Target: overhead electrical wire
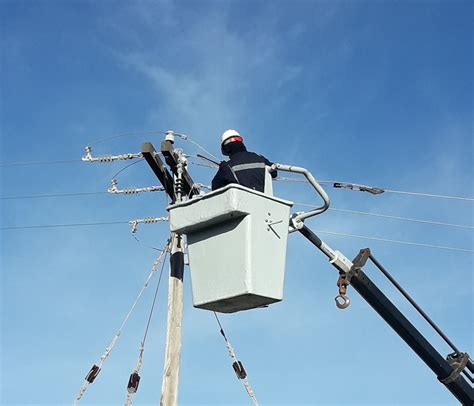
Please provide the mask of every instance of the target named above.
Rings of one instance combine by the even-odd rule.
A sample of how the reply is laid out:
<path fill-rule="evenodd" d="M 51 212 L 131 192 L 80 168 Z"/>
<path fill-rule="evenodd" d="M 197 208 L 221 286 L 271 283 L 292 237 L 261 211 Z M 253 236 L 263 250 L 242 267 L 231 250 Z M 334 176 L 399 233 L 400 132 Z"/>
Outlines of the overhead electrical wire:
<path fill-rule="evenodd" d="M 388 189 L 381 187 L 379 189 L 385 191 L 383 192 L 398 194 L 418 196 L 435 198 L 442 199 L 446 199 L 466 201 L 474 202 L 474 198 L 439 194 L 424 193 L 420 192 L 403 191 Z M 278 181 L 287 182 L 306 183 L 309 182 L 305 179 L 297 179 L 285 177 L 278 177 L 274 180 Z M 318 180 L 318 183 L 323 184 L 345 184 L 352 185 L 352 183 L 340 181 L 334 181 Z"/>
<path fill-rule="evenodd" d="M 349 234 L 345 233 L 338 233 L 326 231 L 319 231 L 322 233 L 337 235 L 345 237 L 358 238 L 377 241 L 391 243 L 410 245 L 422 247 L 465 252 L 473 253 L 474 250 L 455 247 L 434 245 L 422 243 L 413 242 L 401 240 L 394 240 L 375 237 L 362 236 Z M 81 226 L 99 226 L 104 225 L 129 224 L 129 221 L 119 221 L 115 222 L 87 223 L 64 224 L 48 225 L 20 226 L 4 227 L 0 227 L 0 230 L 32 229 L 47 228 L 72 227 Z M 154 249 L 156 248 L 150 247 Z"/>
<path fill-rule="evenodd" d="M 30 229 L 53 228 L 71 227 L 92 226 L 114 225 L 121 224 L 129 224 L 129 221 L 114 221 L 112 222 L 101 222 L 81 223 L 61 224 L 39 225 L 17 226 L 12 226 L 0 227 L 0 230 L 7 230 L 26 229 Z"/>
<path fill-rule="evenodd" d="M 115 135 L 99 139 L 88 143 L 88 145 L 94 145 L 107 141 L 114 139 L 119 138 L 138 135 L 149 135 L 166 134 L 166 132 L 164 131 L 142 131 L 140 132 L 129 132 Z"/>
<path fill-rule="evenodd" d="M 170 239 L 168 239 L 162 251 L 158 257 L 154 262 L 151 270 L 144 284 L 135 299 L 132 305 L 110 343 L 100 358 L 99 364 L 94 364 L 86 376 L 84 384 L 83 384 L 73 402 L 73 406 L 75 406 L 80 401 L 90 384 L 93 383 L 101 370 L 104 363 L 106 361 L 117 342 L 126 324 L 145 290 L 148 286 L 150 281 L 160 264 L 164 263 L 164 258 L 168 251 L 169 251 Z"/>
<path fill-rule="evenodd" d="M 412 222 L 448 227 L 470 229 L 474 229 L 474 226 L 433 221 L 400 216 L 388 215 L 376 213 L 334 208 L 329 208 L 330 211 L 369 216 Z M 0 197 L 0 200 L 31 199 L 38 198 L 70 197 L 73 196 L 82 196 L 105 195 L 111 193 L 105 192 L 79 192 L 75 193 L 53 194 L 36 195 L 14 196 Z M 294 205 L 313 208 L 317 206 L 309 204 L 296 202 Z"/>
<path fill-rule="evenodd" d="M 405 217 L 389 215 L 367 212 L 358 211 L 334 208 L 330 208 L 329 210 L 354 214 L 384 218 L 391 219 L 427 224 L 441 226 L 459 228 L 470 229 L 474 229 L 474 226 L 441 222 L 426 220 Z"/>
<path fill-rule="evenodd" d="M 11 166 L 21 166 L 40 165 L 52 165 L 56 164 L 73 163 L 77 163 L 81 162 L 82 164 L 82 159 L 76 159 L 74 160 L 69 160 L 49 161 L 27 162 L 0 162 L 0 166 L 4 167 Z"/>
<path fill-rule="evenodd" d="M 383 192 L 390 193 L 435 198 L 474 202 L 474 198 L 441 194 L 437 194 L 418 192 L 404 191 L 381 188 L 385 191 Z M 65 163 L 82 162 L 82 160 L 78 159 L 76 160 L 50 161 L 36 162 L 0 162 L 0 166 L 17 166 L 40 165 L 58 164 Z M 279 177 L 274 180 L 278 181 L 287 182 L 306 183 L 308 180 L 293 179 L 291 178 Z M 339 181 L 326 181 L 319 181 L 317 182 L 323 184 L 346 183 Z M 215 168 L 215 166 L 208 165 L 192 162 L 193 165 L 202 166 L 204 167 Z M 215 158 L 211 153 L 204 149 L 203 149 L 206 153 Z M 190 142 L 195 143 L 194 141 L 190 140 Z"/>
<path fill-rule="evenodd" d="M 144 158 L 141 158 L 129 164 L 120 169 L 119 171 L 112 176 L 112 178 L 116 178 L 120 173 L 126 170 L 130 167 L 139 163 L 143 162 L 144 160 Z"/>
<path fill-rule="evenodd" d="M 369 240 L 392 243 L 422 247 L 439 249 L 446 250 L 466 252 L 470 253 L 474 253 L 474 249 L 467 249 L 454 247 L 434 245 L 430 244 L 421 243 L 399 240 L 395 240 L 375 237 L 371 237 L 351 234 L 334 232 L 319 230 L 314 231 L 324 234 L 340 236 L 345 237 L 356 238 Z"/>
<path fill-rule="evenodd" d="M 252 388 L 248 379 L 248 375 L 241 361 L 237 359 L 237 357 L 233 348 L 225 333 L 222 325 L 218 317 L 216 312 L 214 311 L 214 315 L 219 326 L 221 335 L 223 336 L 229 355 L 233 362 L 232 366 L 238 378 L 242 383 L 247 393 L 252 400 L 254 406 L 259 406 L 259 404 Z"/>
<path fill-rule="evenodd" d="M 20 196 L 12 196 L 0 197 L 0 200 L 8 200 L 25 199 L 46 198 L 59 197 L 80 196 L 103 195 L 109 194 L 110 193 L 103 191 L 105 192 L 75 192 L 71 193 L 55 194 L 30 195 Z"/>
<path fill-rule="evenodd" d="M 422 193 L 418 192 L 400 191 L 396 190 L 384 189 L 385 192 L 390 193 L 409 195 L 420 196 L 436 198 L 445 199 L 461 200 L 466 201 L 474 201 L 474 198 L 473 198 L 454 196 L 436 194 Z"/>
<path fill-rule="evenodd" d="M 330 208 L 327 210 L 332 211 L 346 213 L 384 218 L 412 222 L 448 227 L 460 228 L 469 229 L 474 229 L 474 226 L 441 222 L 427 220 L 398 216 L 388 215 L 368 212 L 351 210 L 334 208 Z M 293 205 L 314 208 L 318 206 L 309 204 L 299 203 L 295 203 Z"/>
<path fill-rule="evenodd" d="M 125 402 L 125 406 L 131 406 L 133 397 L 137 391 L 140 380 L 140 376 L 139 374 L 143 361 L 143 355 L 145 348 L 146 341 L 151 321 L 154 311 L 156 303 L 158 292 L 160 287 L 163 274 L 164 267 L 168 252 L 169 244 L 169 239 L 168 243 L 162 251 L 166 251 L 164 257 L 161 263 L 161 268 L 158 280 L 153 299 L 150 311 L 148 317 L 145 329 L 144 335 L 140 343 L 139 349 L 139 353 L 138 358 L 136 362 L 135 367 L 130 376 L 129 381 L 127 387 L 127 394 Z"/>

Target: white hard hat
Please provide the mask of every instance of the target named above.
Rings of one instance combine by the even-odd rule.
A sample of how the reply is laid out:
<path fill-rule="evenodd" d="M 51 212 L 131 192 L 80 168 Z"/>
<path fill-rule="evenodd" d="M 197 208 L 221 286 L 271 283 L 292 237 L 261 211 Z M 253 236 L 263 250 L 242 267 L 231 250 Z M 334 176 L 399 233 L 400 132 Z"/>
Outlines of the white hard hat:
<path fill-rule="evenodd" d="M 221 141 L 221 145 L 222 145 L 230 138 L 234 137 L 238 137 L 242 138 L 239 132 L 235 130 L 231 129 L 227 129 L 222 135 Z"/>

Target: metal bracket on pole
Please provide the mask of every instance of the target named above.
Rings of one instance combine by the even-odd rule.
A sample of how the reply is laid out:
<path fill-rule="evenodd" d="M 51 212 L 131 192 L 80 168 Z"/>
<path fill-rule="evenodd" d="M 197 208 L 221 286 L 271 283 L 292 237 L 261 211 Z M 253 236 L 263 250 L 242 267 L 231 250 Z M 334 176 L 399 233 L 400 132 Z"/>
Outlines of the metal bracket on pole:
<path fill-rule="evenodd" d="M 184 166 L 182 160 L 183 159 L 182 154 L 173 148 L 173 142 L 170 140 L 166 140 L 161 143 L 160 150 L 164 157 L 166 162 L 169 166 L 173 174 L 176 176 L 178 175 L 178 169 L 181 165 L 182 169 L 181 180 L 181 185 L 183 189 L 183 195 L 190 197 L 195 195 L 199 195 L 199 190 Z"/>
<path fill-rule="evenodd" d="M 169 172 L 162 160 L 160 158 L 154 147 L 151 143 L 147 142 L 143 143 L 141 149 L 143 156 L 163 186 L 166 192 L 174 203 L 176 199 L 174 189 L 174 183 L 173 176 Z"/>

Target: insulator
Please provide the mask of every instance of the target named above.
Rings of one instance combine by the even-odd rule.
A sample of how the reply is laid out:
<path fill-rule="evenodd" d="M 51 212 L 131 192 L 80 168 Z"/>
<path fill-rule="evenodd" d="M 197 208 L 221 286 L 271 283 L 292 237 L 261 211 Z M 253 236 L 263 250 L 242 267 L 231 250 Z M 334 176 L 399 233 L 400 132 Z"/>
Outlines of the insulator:
<path fill-rule="evenodd" d="M 177 179 L 176 180 L 176 194 L 182 194 L 183 192 L 183 180 L 179 178 Z"/>
<path fill-rule="evenodd" d="M 94 364 L 91 368 L 91 369 L 86 376 L 85 379 L 87 382 L 91 383 L 95 380 L 101 369 L 100 367 Z"/>
<path fill-rule="evenodd" d="M 137 372 L 133 372 L 130 376 L 127 387 L 127 391 L 130 393 L 136 393 L 139 385 L 140 377 L 138 373 Z"/>
<path fill-rule="evenodd" d="M 171 130 L 170 130 L 165 133 L 165 139 L 166 141 L 170 141 L 173 145 L 175 141 L 175 133 Z"/>
<path fill-rule="evenodd" d="M 245 370 L 241 361 L 237 361 L 232 364 L 234 370 L 236 374 L 239 379 L 245 379 L 247 376 L 247 374 Z"/>
<path fill-rule="evenodd" d="M 114 159 L 110 156 L 105 156 L 101 157 L 96 158 L 101 162 L 112 162 L 113 160 Z"/>

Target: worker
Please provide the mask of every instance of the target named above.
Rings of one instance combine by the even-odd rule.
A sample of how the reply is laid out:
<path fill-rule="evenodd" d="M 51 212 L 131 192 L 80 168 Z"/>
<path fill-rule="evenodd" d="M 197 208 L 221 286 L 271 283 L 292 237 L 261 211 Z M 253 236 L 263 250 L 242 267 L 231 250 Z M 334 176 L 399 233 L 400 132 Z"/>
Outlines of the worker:
<path fill-rule="evenodd" d="M 222 134 L 221 145 L 221 151 L 223 155 L 229 156 L 229 160 L 220 162 L 218 171 L 212 181 L 212 191 L 232 183 L 236 183 L 241 185 L 261 192 L 265 191 L 266 166 L 271 167 L 272 163 L 267 158 L 247 150 L 243 142 L 243 138 L 237 130 L 229 129 Z M 274 168 L 270 173 L 272 178 L 277 177 L 277 172 Z"/>

